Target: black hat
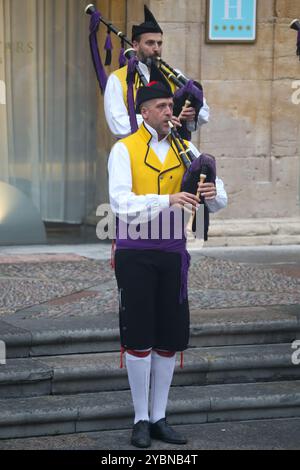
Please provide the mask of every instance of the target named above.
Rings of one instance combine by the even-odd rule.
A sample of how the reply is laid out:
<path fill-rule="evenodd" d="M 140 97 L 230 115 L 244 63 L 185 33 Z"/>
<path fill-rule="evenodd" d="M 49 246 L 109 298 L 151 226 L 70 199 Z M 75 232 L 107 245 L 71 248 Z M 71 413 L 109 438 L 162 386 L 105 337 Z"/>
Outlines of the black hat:
<path fill-rule="evenodd" d="M 132 29 L 132 40 L 133 42 L 136 38 L 142 34 L 149 33 L 159 33 L 163 34 L 163 32 L 160 27 L 155 18 L 151 12 L 146 5 L 144 5 L 145 21 L 145 22 L 139 25 L 134 25 Z"/>
<path fill-rule="evenodd" d="M 137 113 L 140 113 L 140 108 L 143 103 L 150 100 L 161 98 L 173 98 L 173 94 L 170 89 L 167 88 L 160 82 L 153 81 L 155 82 L 151 82 L 146 86 L 144 86 L 138 89 L 137 93 L 136 102 L 136 109 Z"/>

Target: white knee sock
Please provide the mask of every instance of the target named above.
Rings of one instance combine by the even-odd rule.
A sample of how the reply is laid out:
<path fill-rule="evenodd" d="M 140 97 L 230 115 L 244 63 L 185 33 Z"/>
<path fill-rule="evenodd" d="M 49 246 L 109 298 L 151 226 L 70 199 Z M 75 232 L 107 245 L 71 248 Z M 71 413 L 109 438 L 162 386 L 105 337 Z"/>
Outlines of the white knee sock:
<path fill-rule="evenodd" d="M 135 424 L 141 420 L 149 421 L 149 413 L 148 409 L 149 395 L 150 371 L 151 365 L 151 352 L 147 357 L 141 358 L 134 356 L 130 354 L 126 353 L 126 365 L 128 376 L 135 413 L 135 417 L 134 424 Z"/>
<path fill-rule="evenodd" d="M 151 368 L 151 378 L 150 401 L 150 419 L 151 423 L 155 423 L 165 417 L 168 399 L 169 391 L 173 377 L 176 359 L 176 355 L 170 358 L 161 356 L 154 351 L 152 351 Z"/>

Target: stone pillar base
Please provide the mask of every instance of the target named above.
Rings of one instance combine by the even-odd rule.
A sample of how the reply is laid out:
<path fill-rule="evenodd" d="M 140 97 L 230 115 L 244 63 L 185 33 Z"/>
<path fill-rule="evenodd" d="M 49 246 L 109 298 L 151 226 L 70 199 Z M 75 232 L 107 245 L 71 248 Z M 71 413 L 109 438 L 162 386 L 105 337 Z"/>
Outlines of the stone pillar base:
<path fill-rule="evenodd" d="M 203 245 L 207 247 L 228 246 L 249 246 L 272 245 L 295 245 L 300 244 L 300 216 L 299 218 L 257 219 L 246 219 L 224 220 L 219 219 L 211 222 L 208 242 Z"/>

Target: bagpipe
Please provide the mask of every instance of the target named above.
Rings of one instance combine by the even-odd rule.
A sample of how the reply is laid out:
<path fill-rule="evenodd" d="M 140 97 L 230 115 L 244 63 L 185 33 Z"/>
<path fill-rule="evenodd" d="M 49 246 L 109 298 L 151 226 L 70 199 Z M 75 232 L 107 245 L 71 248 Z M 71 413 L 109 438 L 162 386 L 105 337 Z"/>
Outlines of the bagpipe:
<path fill-rule="evenodd" d="M 92 58 L 96 74 L 99 84 L 101 92 L 105 91 L 107 80 L 107 76 L 101 58 L 98 45 L 97 34 L 101 23 L 107 27 L 107 35 L 104 48 L 106 51 L 106 56 L 105 65 L 111 65 L 112 54 L 111 53 L 112 49 L 111 32 L 119 37 L 121 44 L 119 59 L 120 68 L 128 65 L 127 81 L 128 89 L 127 95 L 129 115 L 132 133 L 136 132 L 138 129 L 136 118 L 136 111 L 134 103 L 134 95 L 133 88 L 136 72 L 142 86 L 147 86 L 148 82 L 143 73 L 139 65 L 139 61 L 133 48 L 133 44 L 126 36 L 123 32 L 118 30 L 112 23 L 106 20 L 93 4 L 89 4 L 85 9 L 85 13 L 91 16 L 90 25 L 90 33 L 89 38 Z M 198 183 L 206 181 L 215 183 L 216 177 L 216 167 L 214 157 L 204 154 L 198 156 L 194 155 L 172 123 L 170 121 L 171 137 L 180 158 L 186 170 L 182 183 L 181 191 L 199 195 L 198 190 Z M 149 58 L 147 64 L 150 68 L 155 67 L 162 73 L 166 80 L 171 81 L 177 88 L 174 97 L 174 114 L 179 115 L 182 108 L 191 106 L 195 108 L 198 113 L 203 105 L 203 89 L 201 84 L 187 78 L 159 57 Z M 187 227 L 189 237 L 196 232 L 195 227 L 195 211 L 193 212 Z M 209 224 L 209 212 L 205 205 L 205 216 L 204 220 L 205 234 L 205 240 L 207 240 L 207 236 Z M 131 46 L 125 51 L 125 44 Z"/>
<path fill-rule="evenodd" d="M 300 23 L 299 19 L 295 19 L 291 22 L 290 27 L 290 28 L 298 32 L 297 39 L 297 44 L 296 55 L 299 56 L 299 61 L 300 59 Z"/>

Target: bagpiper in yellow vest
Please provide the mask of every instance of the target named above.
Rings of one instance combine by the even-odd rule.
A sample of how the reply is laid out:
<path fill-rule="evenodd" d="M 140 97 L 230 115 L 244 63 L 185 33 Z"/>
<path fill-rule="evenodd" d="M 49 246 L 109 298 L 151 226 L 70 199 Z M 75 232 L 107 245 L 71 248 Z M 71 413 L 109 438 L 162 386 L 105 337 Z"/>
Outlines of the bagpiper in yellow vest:
<path fill-rule="evenodd" d="M 177 151 L 172 142 L 163 165 L 156 154 L 149 145 L 153 137 L 143 123 L 139 130 L 132 135 L 121 140 L 128 150 L 131 164 L 132 180 L 132 192 L 138 195 L 154 194 L 163 195 L 180 193 L 182 180 L 185 172 L 185 168 Z M 185 142 L 187 146 L 189 142 Z"/>

